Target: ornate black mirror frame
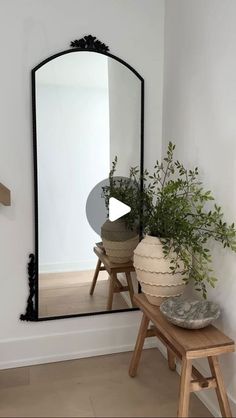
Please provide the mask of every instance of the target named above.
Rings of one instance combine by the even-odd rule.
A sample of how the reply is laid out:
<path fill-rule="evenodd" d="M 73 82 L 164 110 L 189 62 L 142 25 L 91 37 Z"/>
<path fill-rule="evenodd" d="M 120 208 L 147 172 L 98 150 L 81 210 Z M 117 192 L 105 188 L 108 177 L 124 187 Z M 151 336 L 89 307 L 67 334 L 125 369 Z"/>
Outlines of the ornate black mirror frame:
<path fill-rule="evenodd" d="M 130 308 L 119 310 L 106 311 L 86 313 L 40 318 L 38 316 L 38 185 L 37 162 L 37 138 L 36 115 L 35 73 L 38 69 L 50 61 L 60 56 L 74 52 L 85 51 L 90 51 L 105 55 L 112 58 L 125 66 L 135 74 L 140 79 L 141 83 L 141 125 L 140 130 L 141 134 L 140 141 L 140 173 L 143 174 L 144 146 L 144 79 L 134 68 L 120 58 L 114 55 L 109 52 L 109 47 L 92 35 L 88 35 L 78 40 L 72 41 L 70 45 L 72 49 L 65 50 L 49 57 L 33 68 L 31 72 L 32 88 L 32 107 L 33 129 L 33 150 L 34 172 L 34 209 L 35 231 L 35 252 L 29 255 L 28 270 L 28 276 L 29 294 L 25 314 L 20 314 L 20 320 L 25 321 L 43 321 L 75 317 L 94 315 L 123 312 L 136 310 L 139 308 Z"/>

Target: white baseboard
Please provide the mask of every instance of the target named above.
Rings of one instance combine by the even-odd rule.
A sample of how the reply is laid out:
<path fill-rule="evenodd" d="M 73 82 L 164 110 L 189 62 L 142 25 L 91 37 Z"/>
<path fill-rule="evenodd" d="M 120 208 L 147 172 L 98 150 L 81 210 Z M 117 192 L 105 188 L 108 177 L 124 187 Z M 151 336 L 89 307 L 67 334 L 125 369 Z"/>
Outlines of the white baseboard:
<path fill-rule="evenodd" d="M 112 328 L 99 329 L 77 332 L 64 333 L 19 339 L 2 340 L 0 343 L 0 369 L 6 369 L 46 363 L 56 362 L 95 356 L 122 352 L 131 351 L 133 350 L 138 330 L 139 327 L 133 326 L 120 326 Z M 145 344 L 145 348 L 157 347 L 156 338 L 149 338 Z"/>

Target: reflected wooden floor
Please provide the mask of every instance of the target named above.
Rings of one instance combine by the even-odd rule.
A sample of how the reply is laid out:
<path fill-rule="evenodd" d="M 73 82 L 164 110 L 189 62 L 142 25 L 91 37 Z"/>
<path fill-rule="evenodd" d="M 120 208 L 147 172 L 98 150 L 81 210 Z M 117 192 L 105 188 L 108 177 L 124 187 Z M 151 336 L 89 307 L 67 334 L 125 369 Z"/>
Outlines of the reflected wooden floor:
<path fill-rule="evenodd" d="M 86 270 L 88 271 L 61 273 L 57 273 L 41 274 L 39 281 L 39 318 L 46 317 L 77 314 L 84 313 L 106 311 L 109 284 L 108 275 L 105 271 L 100 273 L 94 294 L 90 296 L 89 292 L 94 272 L 93 270 Z M 127 309 L 129 306 L 122 294 L 115 294 L 113 302 L 113 310 Z"/>

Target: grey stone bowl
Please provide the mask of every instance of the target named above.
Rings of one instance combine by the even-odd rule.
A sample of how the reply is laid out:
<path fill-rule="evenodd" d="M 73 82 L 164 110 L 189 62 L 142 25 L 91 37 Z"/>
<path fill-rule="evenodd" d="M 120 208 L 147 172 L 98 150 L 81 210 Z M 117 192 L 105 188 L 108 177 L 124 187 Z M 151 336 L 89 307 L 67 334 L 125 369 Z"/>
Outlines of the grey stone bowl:
<path fill-rule="evenodd" d="M 220 309 L 218 305 L 212 302 L 204 300 L 192 299 L 183 299 L 183 297 L 176 297 L 172 298 L 168 298 L 161 304 L 160 309 L 162 313 L 166 318 L 170 322 L 180 327 L 190 329 L 198 329 L 203 328 L 207 326 L 213 321 L 217 319 L 220 315 Z"/>

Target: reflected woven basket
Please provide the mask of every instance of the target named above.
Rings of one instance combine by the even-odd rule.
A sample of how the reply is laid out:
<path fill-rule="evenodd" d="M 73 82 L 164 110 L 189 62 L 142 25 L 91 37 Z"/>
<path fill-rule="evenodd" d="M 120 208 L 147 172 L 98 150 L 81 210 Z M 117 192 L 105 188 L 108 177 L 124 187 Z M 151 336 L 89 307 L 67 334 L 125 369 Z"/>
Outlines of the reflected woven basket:
<path fill-rule="evenodd" d="M 122 241 L 111 241 L 104 238 L 103 239 L 103 243 L 105 250 L 106 253 L 112 263 L 114 263 L 121 264 L 126 263 L 133 259 L 134 250 L 137 246 L 139 242 L 139 237 L 138 235 L 128 240 Z"/>

